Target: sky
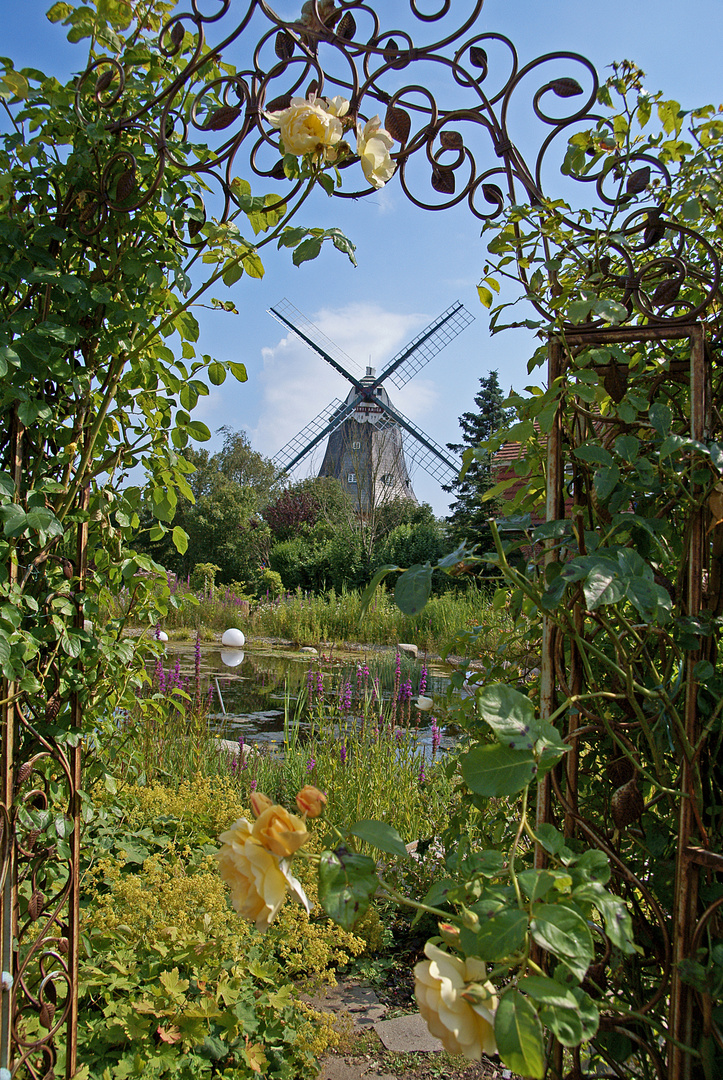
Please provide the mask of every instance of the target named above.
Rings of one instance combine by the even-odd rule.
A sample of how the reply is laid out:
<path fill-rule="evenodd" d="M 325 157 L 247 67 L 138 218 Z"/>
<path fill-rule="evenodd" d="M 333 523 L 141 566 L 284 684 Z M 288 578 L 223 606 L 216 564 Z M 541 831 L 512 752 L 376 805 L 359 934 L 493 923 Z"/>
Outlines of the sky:
<path fill-rule="evenodd" d="M 259 281 L 244 277 L 229 290 L 217 288 L 213 295 L 235 301 L 238 316 L 199 308 L 200 352 L 245 363 L 249 378 L 244 385 L 230 379 L 201 400 L 195 414 L 214 432 L 224 425 L 247 433 L 254 448 L 270 458 L 333 398 L 345 398 L 350 385 L 266 312 L 285 297 L 358 363 L 357 375 L 370 363 L 379 370 L 405 343 L 458 299 L 474 317 L 474 322 L 399 392 L 388 386 L 392 402 L 439 445 L 460 441 L 459 414 L 472 409 L 480 378 L 497 369 L 502 388 L 520 390 L 545 377 L 539 372 L 527 375 L 527 361 L 537 343 L 526 330 L 490 336 L 487 312 L 476 295 L 485 259 L 479 223 L 465 206 L 439 212 L 422 211 L 409 202 L 395 177 L 382 190 L 358 200 L 329 199 L 321 190 L 306 204 L 297 224 L 341 228 L 356 245 L 357 267 L 330 246 L 318 259 L 294 268 L 288 251 L 264 251 L 265 277 Z M 553 49 L 582 53 L 594 63 L 603 79 L 612 60 L 632 59 L 647 73 L 646 88 L 678 101 L 684 109 L 723 101 L 720 49 L 723 38 L 723 0 L 636 0 L 486 0 L 476 32 L 495 32 L 513 39 L 522 65 Z M 44 19 L 50 0 L 0 0 L 0 52 L 13 58 L 16 67 L 35 66 L 64 78 L 86 66 L 83 45 L 68 45 L 63 28 Z M 411 477 L 419 500 L 430 502 L 438 515 L 445 515 L 451 497 L 419 469 Z M 369 0 L 387 28 L 411 25 L 409 0 Z M 523 145 L 535 138 L 529 99 L 511 117 L 513 137 Z M 213 29 L 220 41 L 247 4 L 231 0 L 231 10 Z M 323 446 L 296 473 L 305 476 L 321 465 Z M 295 17 L 296 0 L 278 0 L 275 8 L 282 16 Z M 454 0 L 452 22 L 470 10 L 472 0 Z M 419 9 L 428 14 L 441 7 L 441 0 L 417 0 Z M 558 180 L 553 170 L 545 176 L 547 193 L 554 197 Z M 202 11 L 216 11 L 219 0 L 198 0 Z M 421 31 L 415 22 L 415 40 L 427 40 L 434 30 Z M 485 168 L 494 158 L 490 149 L 477 157 Z M 439 87 L 441 100 L 454 103 L 448 87 Z M 497 54 L 489 48 L 491 79 Z M 254 193 L 272 189 L 255 180 Z M 216 435 L 208 447 L 215 449 L 221 441 Z"/>

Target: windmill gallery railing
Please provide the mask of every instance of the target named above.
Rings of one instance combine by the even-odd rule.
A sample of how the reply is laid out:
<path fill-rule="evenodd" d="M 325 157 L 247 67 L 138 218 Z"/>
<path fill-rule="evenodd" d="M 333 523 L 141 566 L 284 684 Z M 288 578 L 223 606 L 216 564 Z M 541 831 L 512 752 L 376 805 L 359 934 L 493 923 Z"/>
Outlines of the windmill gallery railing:
<path fill-rule="evenodd" d="M 203 225 L 211 216 L 222 226 L 248 205 L 235 176 L 248 170 L 286 202 L 307 183 L 281 158 L 278 132 L 266 117 L 288 107 L 293 97 L 346 98 L 350 115 L 365 123 L 377 113 L 394 141 L 395 179 L 408 199 L 421 209 L 438 211 L 465 204 L 476 221 L 493 222 L 509 203 L 542 205 L 545 162 L 578 130 L 605 122 L 595 111 L 599 86 L 594 66 L 576 53 L 553 53 L 522 66 L 510 40 L 482 27 L 482 0 L 464 5 L 443 0 L 430 15 L 411 0 L 400 29 L 385 30 L 371 2 L 311 0 L 295 22 L 282 21 L 264 0 L 209 5 L 192 0 L 191 11 L 172 14 L 158 35 L 158 58 L 172 60 L 166 86 L 140 107 L 125 100 L 128 71 L 122 56 L 98 56 L 77 82 L 76 109 L 80 123 L 101 123 L 116 135 L 118 151 L 87 177 L 78 227 L 90 241 L 117 215 L 130 215 L 159 196 L 168 170 L 203 180 L 174 236 L 193 254 L 204 251 Z M 609 159 L 581 177 L 601 208 L 597 224 L 559 215 L 568 235 L 547 294 L 533 284 L 523 261 L 518 276 L 551 326 L 549 381 L 563 386 L 548 442 L 547 517 L 564 522 L 570 490 L 589 539 L 604 526 L 606 512 L 573 450 L 597 441 L 603 448 L 630 430 L 634 420 L 612 410 L 604 417 L 577 394 L 571 367 L 580 349 L 620 345 L 614 359 L 598 359 L 599 372 L 614 403 L 634 384 L 655 405 L 662 385 L 673 416 L 673 434 L 702 443 L 711 432 L 710 368 L 718 342 L 719 270 L 716 252 L 703 236 L 667 215 L 662 204 L 671 180 L 664 162 L 649 153 Z M 56 650 L 43 706 L 6 677 L 3 698 L 2 893 L 2 1049 L 0 1067 L 19 1077 L 55 1076 L 58 1042 L 66 1032 L 66 1075 L 74 1074 L 77 1014 L 79 815 L 80 751 L 77 737 L 57 743 L 44 733 L 44 723 L 61 705 L 72 713 L 71 730 L 81 730 L 80 702 Z M 696 763 L 686 755 L 677 782 L 679 823 L 668 913 L 633 869 L 611 829 L 589 811 L 579 770 L 613 725 L 628 750 L 616 775 L 618 789 L 634 781 L 634 738 L 646 717 L 623 715 L 610 720 L 582 707 L 567 714 L 567 740 L 573 748 L 563 774 L 555 770 L 539 787 L 538 820 L 565 822 L 565 830 L 606 852 L 619 887 L 637 912 L 650 959 L 641 1016 L 668 995 L 671 1042 L 662 1041 L 643 1024 L 608 1027 L 646 1052 L 655 1076 L 689 1076 L 693 1014 L 706 996 L 680 980 L 680 962 L 691 957 L 718 918 L 719 899 L 704 909 L 698 895 L 699 874 L 720 874 L 723 857 L 710 847 L 690 780 Z M 696 618 L 708 603 L 706 585 L 717 573 L 709 555 L 719 536 L 701 509 L 688 522 L 681 559 L 687 568 L 676 602 L 688 617 Z M 549 716 L 561 696 L 578 693 L 586 678 L 581 656 L 548 620 L 543 643 L 540 702 Z M 578 268 L 581 280 L 596 272 L 596 296 L 618 305 L 614 327 L 591 314 L 583 326 L 566 324 L 549 302 L 560 267 Z M 17 412 L 4 465 L 15 481 L 15 500 L 20 503 L 32 463 Z M 695 669 L 702 656 L 691 650 L 684 671 L 686 743 L 701 754 Z M 354 153 L 339 161 L 338 198 L 358 198 L 375 189 L 359 185 Z M 81 627 L 86 535 L 79 524 L 75 565 L 67 566 Z M 245 57 L 238 70 L 209 82 L 203 75 L 210 54 L 217 60 Z M 29 557 L 18 540 L 6 556 L 11 580 L 30 571 Z M 600 633 L 600 620 L 578 601 L 575 617 L 582 640 Z M 45 820 L 52 774 L 54 804 L 66 806 L 50 842 Z M 533 117 L 541 133 L 532 154 L 520 150 Z M 607 1045 L 616 1076 L 635 1068 L 617 1060 Z M 613 232 L 599 223 L 626 207 Z M 709 1014 L 706 1029 L 723 1046 L 723 1038 Z M 519 101 L 530 100 L 518 139 Z M 562 557 L 558 545 L 545 552 L 548 565 Z M 189 142 L 206 148 L 189 163 Z M 659 420 L 640 406 L 648 424 Z"/>

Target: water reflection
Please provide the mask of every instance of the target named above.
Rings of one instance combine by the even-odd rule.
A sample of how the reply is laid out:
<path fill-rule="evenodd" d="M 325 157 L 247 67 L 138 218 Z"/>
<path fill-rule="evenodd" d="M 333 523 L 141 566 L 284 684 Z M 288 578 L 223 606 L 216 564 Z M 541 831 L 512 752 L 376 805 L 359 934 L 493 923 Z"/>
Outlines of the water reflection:
<path fill-rule="evenodd" d="M 291 712 L 300 693 L 310 689 L 315 696 L 321 686 L 326 703 L 334 702 L 347 691 L 352 701 L 346 712 L 346 722 L 361 722 L 355 712 L 365 689 L 371 698 L 375 687 L 388 708 L 395 667 L 395 650 L 378 654 L 344 655 L 321 657 L 278 647 L 268 649 L 253 647 L 243 650 L 201 645 L 201 667 L 202 693 L 209 685 L 212 691 L 210 719 L 225 739 L 259 743 L 283 743 L 284 707 L 288 696 Z M 414 707 L 424 664 L 421 659 L 415 663 L 405 659 L 403 666 L 404 681 L 411 686 L 410 699 L 399 705 L 397 725 L 418 730 L 420 743 L 431 745 L 433 717 L 444 726 L 447 676 L 436 668 L 426 673 L 426 693 L 434 696 L 433 711 L 421 713 Z M 166 648 L 169 663 L 187 679 L 194 679 L 194 645 L 172 642 Z M 450 745 L 455 741 L 454 731 L 445 731 L 441 746 Z M 308 731 L 308 724 L 301 723 L 301 737 Z"/>

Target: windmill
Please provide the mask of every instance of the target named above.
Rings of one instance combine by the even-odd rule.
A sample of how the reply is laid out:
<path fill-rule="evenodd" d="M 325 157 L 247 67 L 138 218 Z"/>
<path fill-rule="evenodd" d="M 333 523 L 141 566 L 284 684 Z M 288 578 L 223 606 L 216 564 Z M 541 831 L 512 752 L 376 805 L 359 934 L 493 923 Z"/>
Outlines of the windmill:
<path fill-rule="evenodd" d="M 328 444 L 318 476 L 334 476 L 353 497 L 362 513 L 390 498 L 401 497 L 415 501 L 407 465 L 419 466 L 440 483 L 447 483 L 456 478 L 460 466 L 450 454 L 413 424 L 400 410 L 393 406 L 382 384 L 387 380 L 401 390 L 429 361 L 474 320 L 460 302 L 452 305 L 393 357 L 379 375 L 369 366 L 364 377 L 358 378 L 351 371 L 359 366 L 286 299 L 268 311 L 351 383 L 351 389 L 345 401 L 334 399 L 274 456 L 281 472 L 289 472 L 328 437 Z"/>

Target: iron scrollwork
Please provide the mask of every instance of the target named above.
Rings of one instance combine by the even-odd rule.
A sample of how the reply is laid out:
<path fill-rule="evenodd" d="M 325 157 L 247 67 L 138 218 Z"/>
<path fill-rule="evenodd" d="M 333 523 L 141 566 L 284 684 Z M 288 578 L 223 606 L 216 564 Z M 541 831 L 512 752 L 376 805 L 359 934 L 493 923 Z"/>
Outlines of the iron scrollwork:
<path fill-rule="evenodd" d="M 153 200 L 169 168 L 198 178 L 212 193 L 206 196 L 200 186 L 174 234 L 192 251 L 204 248 L 202 226 L 211 215 L 223 225 L 242 207 L 235 176 L 247 172 L 272 186 L 281 201 L 293 198 L 304 181 L 285 178 L 277 134 L 266 115 L 285 108 L 293 96 L 346 97 L 353 116 L 364 122 L 378 114 L 393 139 L 398 182 L 407 199 L 421 209 L 439 211 L 465 204 L 477 222 L 494 222 L 510 203 L 542 204 L 545 161 L 577 129 L 606 122 L 595 112 L 599 83 L 593 64 L 577 53 L 554 51 L 521 66 L 515 45 L 503 35 L 479 29 L 484 0 L 469 0 L 462 21 L 447 0 L 426 14 L 411 0 L 405 29 L 384 29 L 375 8 L 364 0 L 308 0 L 293 23 L 282 20 L 265 0 L 247 0 L 242 13 L 232 0 L 191 0 L 191 10 L 174 14 L 161 29 L 157 44 L 161 61 L 184 59 L 180 69 L 170 66 L 167 84 L 137 107 L 129 106 L 129 73 L 115 56 L 96 57 L 77 82 L 76 109 L 81 120 L 101 120 L 118 138 L 118 150 L 100 166 L 79 199 L 78 227 L 87 238 L 99 233 L 112 214 L 129 214 Z M 5 796 L 0 811 L 4 913 L 12 893 L 18 952 L 3 1002 L 11 999 L 15 1075 L 21 1067 L 33 1078 L 54 1076 L 57 1037 L 67 1023 L 74 1042 L 77 948 L 77 869 L 79 750 L 47 737 L 26 702 L 5 710 L 16 753 L 5 764 Z M 599 228 L 562 216 L 574 237 L 561 256 L 582 283 L 594 280 L 600 296 L 611 297 L 623 310 L 619 321 L 669 328 L 703 319 L 719 302 L 719 265 L 715 251 L 703 237 L 666 214 L 658 194 L 650 198 L 650 177 L 657 177 L 656 193 L 665 193 L 672 182 L 664 164 L 645 153 L 574 178 L 594 190 L 602 216 L 625 212 L 599 256 Z M 608 853 L 628 891 L 645 896 L 660 926 L 665 923 L 651 898 L 595 830 L 581 821 L 591 842 Z M 541 129 L 537 146 L 526 156 L 512 132 L 523 97 Z M 360 185 L 353 155 L 341 163 L 335 197 L 350 199 L 372 194 L 374 187 Z M 205 81 L 209 56 L 233 58 L 244 57 L 234 73 Z M 659 980 L 647 1008 L 666 991 L 671 966 L 667 940 Z M 63 786 L 64 811 L 53 825 L 51 783 Z M 696 941 L 715 912 L 709 908 L 698 924 Z M 541 295 L 534 300 L 546 318 L 554 314 Z M 656 1048 L 647 1042 L 656 1072 L 662 1075 Z M 565 810 L 567 793 L 558 785 L 556 796 Z M 582 739 L 589 729 L 579 728 L 573 738 Z"/>

